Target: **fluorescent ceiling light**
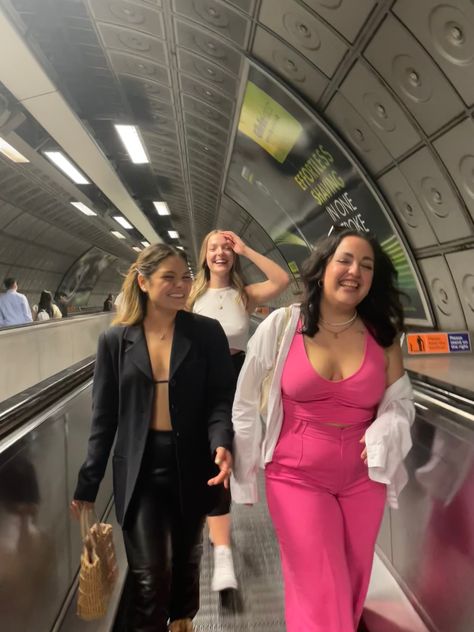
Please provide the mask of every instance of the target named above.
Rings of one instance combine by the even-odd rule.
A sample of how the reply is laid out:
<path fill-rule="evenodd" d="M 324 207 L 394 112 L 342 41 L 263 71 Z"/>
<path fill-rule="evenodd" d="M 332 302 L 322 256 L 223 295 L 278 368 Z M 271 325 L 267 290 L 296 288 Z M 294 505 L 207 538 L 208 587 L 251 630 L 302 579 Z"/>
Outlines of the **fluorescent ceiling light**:
<path fill-rule="evenodd" d="M 51 161 L 72 180 L 75 184 L 89 184 L 89 182 L 71 162 L 67 159 L 65 155 L 58 151 L 47 151 L 43 153 L 48 157 L 48 159 Z"/>
<path fill-rule="evenodd" d="M 170 211 L 167 203 L 166 202 L 158 201 L 154 201 L 153 203 L 159 215 L 163 216 L 170 215 Z"/>
<path fill-rule="evenodd" d="M 118 231 L 116 231 L 112 230 L 111 233 L 116 237 L 119 239 L 125 239 L 125 236 L 121 233 Z"/>
<path fill-rule="evenodd" d="M 179 233 L 177 231 L 173 230 L 168 230 L 169 237 L 173 239 L 178 239 L 179 237 Z"/>
<path fill-rule="evenodd" d="M 149 245 L 151 244 L 147 241 L 141 241 L 142 245 L 145 247 L 151 246 Z"/>
<path fill-rule="evenodd" d="M 184 251 L 184 247 L 180 246 L 176 246 L 177 248 Z"/>
<path fill-rule="evenodd" d="M 133 246 L 132 249 L 137 252 L 141 252 L 142 250 L 142 249 L 136 246 Z"/>
<path fill-rule="evenodd" d="M 0 136 L 0 152 L 10 159 L 12 161 L 16 163 L 26 163 L 31 162 L 11 145 L 2 138 Z"/>
<path fill-rule="evenodd" d="M 128 229 L 133 229 L 133 226 L 128 221 L 125 217 L 121 216 L 113 216 L 114 220 L 118 222 L 123 228 Z"/>
<path fill-rule="evenodd" d="M 114 125 L 131 159 L 134 164 L 142 164 L 149 163 L 148 157 L 136 126 L 130 125 Z"/>
<path fill-rule="evenodd" d="M 96 216 L 97 214 L 91 209 L 87 206 L 81 202 L 71 202 L 72 205 L 83 213 L 88 216 Z"/>

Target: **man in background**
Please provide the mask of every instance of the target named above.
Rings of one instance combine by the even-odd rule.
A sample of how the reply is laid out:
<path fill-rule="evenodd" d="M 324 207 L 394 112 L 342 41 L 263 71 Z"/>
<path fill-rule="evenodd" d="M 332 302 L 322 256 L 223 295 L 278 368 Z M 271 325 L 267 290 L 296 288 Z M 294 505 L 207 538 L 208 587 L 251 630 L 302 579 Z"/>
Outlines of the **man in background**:
<path fill-rule="evenodd" d="M 0 295 L 0 326 L 21 325 L 32 321 L 32 314 L 26 296 L 17 291 L 18 288 L 17 279 L 9 277 L 4 280 L 4 285 L 6 289 L 5 293 Z"/>
<path fill-rule="evenodd" d="M 55 302 L 61 312 L 63 318 L 68 316 L 68 303 L 66 294 L 63 292 L 58 292 L 55 296 Z"/>

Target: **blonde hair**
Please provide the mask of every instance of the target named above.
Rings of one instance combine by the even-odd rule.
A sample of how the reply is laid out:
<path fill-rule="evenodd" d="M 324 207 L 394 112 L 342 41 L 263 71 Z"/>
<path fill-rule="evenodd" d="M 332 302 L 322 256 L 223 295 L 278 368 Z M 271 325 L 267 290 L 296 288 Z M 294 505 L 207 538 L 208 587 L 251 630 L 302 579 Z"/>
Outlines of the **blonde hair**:
<path fill-rule="evenodd" d="M 187 263 L 186 255 L 181 251 L 168 244 L 160 243 L 148 246 L 140 253 L 137 259 L 130 267 L 122 285 L 121 291 L 122 295 L 118 308 L 118 312 L 111 324 L 116 325 L 132 326 L 142 322 L 146 314 L 147 294 L 142 291 L 138 283 L 138 275 L 140 274 L 147 279 L 155 272 L 163 261 L 169 257 L 174 256 L 180 257 Z"/>
<path fill-rule="evenodd" d="M 207 262 L 207 254 L 208 242 L 211 237 L 223 231 L 216 229 L 207 234 L 204 238 L 200 250 L 198 264 L 198 271 L 191 290 L 187 306 L 191 312 L 196 301 L 207 291 L 210 278 L 210 271 Z M 238 291 L 240 299 L 246 309 L 248 302 L 248 297 L 245 291 L 245 286 L 241 270 L 239 257 L 234 251 L 234 259 L 232 267 L 229 273 L 229 278 L 230 286 L 234 288 Z"/>

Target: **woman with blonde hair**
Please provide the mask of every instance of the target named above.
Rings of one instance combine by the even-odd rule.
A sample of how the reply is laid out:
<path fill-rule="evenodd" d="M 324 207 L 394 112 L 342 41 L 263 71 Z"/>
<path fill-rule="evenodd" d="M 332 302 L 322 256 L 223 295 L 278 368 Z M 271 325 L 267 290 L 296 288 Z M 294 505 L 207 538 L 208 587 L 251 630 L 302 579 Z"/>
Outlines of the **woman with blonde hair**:
<path fill-rule="evenodd" d="M 100 336 L 94 374 L 92 427 L 86 460 L 80 471 L 72 507 L 76 515 L 94 502 L 114 443 L 113 472 L 115 505 L 118 521 L 122 527 L 133 592 L 131 603 L 129 629 L 135 632 L 189 632 L 199 605 L 199 577 L 203 527 L 206 514 L 214 506 L 221 483 L 227 485 L 232 463 L 231 450 L 233 434 L 230 415 L 235 380 L 226 337 L 219 323 L 184 310 L 192 283 L 185 254 L 166 244 L 154 244 L 142 251 L 124 280 L 121 308 L 111 328 Z"/>
<path fill-rule="evenodd" d="M 274 262 L 249 247 L 232 231 L 212 230 L 204 239 L 200 251 L 198 273 L 192 288 L 188 305 L 193 312 L 214 318 L 220 322 L 228 339 L 236 379 L 244 361 L 249 329 L 249 317 L 256 307 L 279 295 L 289 284 L 288 274 Z M 221 498 L 218 504 L 208 516 L 210 538 L 214 545 L 214 569 L 211 588 L 216 591 L 238 588 L 234 570 L 231 547 L 230 491 L 221 485 Z M 242 277 L 239 256 L 246 257 L 267 277 L 267 281 L 245 285 Z"/>

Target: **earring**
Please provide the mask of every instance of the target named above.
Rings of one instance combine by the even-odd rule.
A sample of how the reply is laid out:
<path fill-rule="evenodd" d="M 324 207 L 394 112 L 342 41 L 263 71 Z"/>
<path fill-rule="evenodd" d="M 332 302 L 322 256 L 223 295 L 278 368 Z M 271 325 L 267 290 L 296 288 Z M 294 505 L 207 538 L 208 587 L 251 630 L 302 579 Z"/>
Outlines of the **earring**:
<path fill-rule="evenodd" d="M 317 283 L 318 287 L 321 288 L 323 287 L 323 283 L 321 279 L 319 279 Z"/>

